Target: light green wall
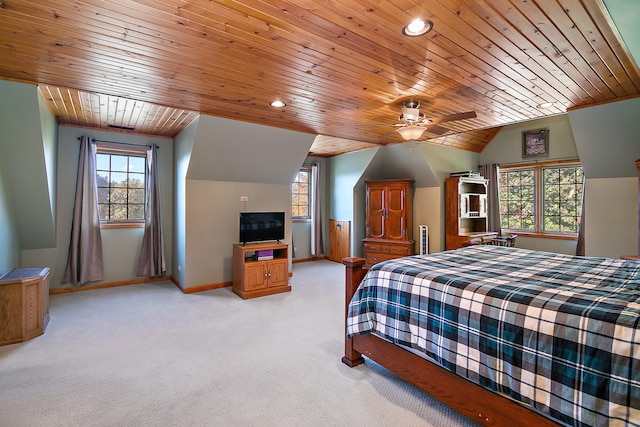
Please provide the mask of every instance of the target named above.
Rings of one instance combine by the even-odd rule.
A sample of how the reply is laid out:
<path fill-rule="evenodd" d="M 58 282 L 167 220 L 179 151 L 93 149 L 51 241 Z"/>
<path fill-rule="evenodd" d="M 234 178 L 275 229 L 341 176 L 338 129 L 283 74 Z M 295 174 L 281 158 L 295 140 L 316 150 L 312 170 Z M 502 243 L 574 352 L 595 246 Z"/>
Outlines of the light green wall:
<path fill-rule="evenodd" d="M 184 286 L 185 280 L 186 250 L 186 179 L 198 125 L 199 117 L 177 136 L 174 140 L 174 190 L 175 194 L 173 210 L 174 214 L 173 239 L 174 243 L 173 250 L 173 263 L 172 270 L 174 279 L 180 286 Z"/>
<path fill-rule="evenodd" d="M 17 228 L 10 189 L 5 171 L 3 151 L 0 146 L 0 247 L 0 275 L 4 274 L 13 268 L 19 267 L 20 251 Z"/>
<path fill-rule="evenodd" d="M 577 147 L 585 172 L 586 181 L 585 190 L 585 251 L 586 255 L 616 257 L 622 254 L 636 254 L 638 249 L 638 183 L 635 159 L 640 159 L 640 98 L 633 99 L 570 111 L 569 118 L 574 131 Z"/>
<path fill-rule="evenodd" d="M 364 207 L 365 199 L 364 188 L 358 185 L 364 172 L 379 149 L 375 148 L 333 157 L 329 159 L 328 165 L 329 173 L 329 187 L 332 195 L 329 202 L 330 210 L 329 218 L 345 221 L 351 221 L 351 235 L 350 252 L 352 256 L 362 256 L 362 250 L 360 242 L 364 235 L 365 212 Z"/>
<path fill-rule="evenodd" d="M 160 147 L 158 152 L 161 213 L 166 257 L 169 276 L 172 263 L 173 191 L 173 143 L 172 139 L 137 136 L 72 127 L 60 126 L 58 130 L 57 171 L 57 199 L 56 244 L 51 248 L 23 250 L 21 266 L 47 266 L 51 268 L 51 288 L 70 286 L 60 283 L 66 265 L 70 235 L 79 152 L 79 136 L 86 135 L 95 139 L 143 145 L 155 143 Z M 125 229 L 101 229 L 103 248 L 105 282 L 122 282 L 137 278 L 135 271 L 139 256 L 143 232 L 143 228 L 129 228 Z"/>
<path fill-rule="evenodd" d="M 55 194 L 52 190 L 55 184 L 54 178 L 56 166 L 54 161 L 56 124 L 49 112 L 41 108 L 41 102 L 37 86 L 0 80 L 0 148 L 3 152 L 5 173 L 14 210 L 20 213 L 14 217 L 21 249 L 37 249 L 55 246 L 55 225 L 52 207 L 55 202 Z"/>
<path fill-rule="evenodd" d="M 547 118 L 505 126 L 498 133 L 482 152 L 479 159 L 481 164 L 491 163 L 508 164 L 530 162 L 530 159 L 522 159 L 522 131 L 549 128 L 549 157 L 537 160 L 544 161 L 558 159 L 578 159 L 578 154 L 570 121 L 568 115 L 563 114 Z"/>
<path fill-rule="evenodd" d="M 176 158 L 176 183 L 179 203 L 184 203 L 184 217 L 178 215 L 175 229 L 179 243 L 176 256 L 180 263 L 175 266 L 184 272 L 180 285 L 186 289 L 232 282 L 232 264 L 233 244 L 239 243 L 239 211 L 282 211 L 286 212 L 285 243 L 291 244 L 291 182 L 306 158 L 314 139 L 313 135 L 214 117 L 201 115 L 188 136 L 179 135 L 177 149 L 180 153 Z M 240 196 L 248 197 L 248 202 L 240 202 Z M 291 249 L 288 262 L 291 268 Z"/>
<path fill-rule="evenodd" d="M 538 160 L 543 161 L 566 159 L 578 159 L 578 154 L 570 121 L 567 114 L 563 114 L 547 118 L 505 126 L 484 149 L 479 158 L 480 164 L 495 163 L 504 165 L 517 163 L 530 162 L 530 159 L 522 159 L 522 132 L 525 131 L 545 128 L 549 130 L 549 157 Z M 576 240 L 544 239 L 518 236 L 516 246 L 528 249 L 570 254 L 575 254 Z"/>

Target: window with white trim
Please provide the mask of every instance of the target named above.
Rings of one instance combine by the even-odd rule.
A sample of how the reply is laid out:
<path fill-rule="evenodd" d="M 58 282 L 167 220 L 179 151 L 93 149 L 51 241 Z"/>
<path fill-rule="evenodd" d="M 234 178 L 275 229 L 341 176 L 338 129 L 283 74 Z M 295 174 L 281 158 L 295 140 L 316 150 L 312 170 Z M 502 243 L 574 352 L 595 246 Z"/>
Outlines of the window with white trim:
<path fill-rule="evenodd" d="M 311 167 L 304 167 L 299 170 L 292 184 L 292 219 L 297 220 L 309 220 L 311 216 L 310 204 L 311 200 L 310 188 L 311 189 Z"/>
<path fill-rule="evenodd" d="M 104 145 L 98 145 L 96 157 L 98 204 L 99 216 L 101 224 L 109 224 L 144 223 L 146 184 L 146 149 L 127 149 L 115 148 Z"/>
<path fill-rule="evenodd" d="M 500 217 L 502 229 L 516 232 L 521 231 L 539 234 L 550 234 L 575 236 L 578 231 L 582 205 L 583 181 L 583 170 L 580 164 L 576 162 L 560 163 L 555 162 L 532 165 L 500 167 L 499 189 L 500 201 Z"/>

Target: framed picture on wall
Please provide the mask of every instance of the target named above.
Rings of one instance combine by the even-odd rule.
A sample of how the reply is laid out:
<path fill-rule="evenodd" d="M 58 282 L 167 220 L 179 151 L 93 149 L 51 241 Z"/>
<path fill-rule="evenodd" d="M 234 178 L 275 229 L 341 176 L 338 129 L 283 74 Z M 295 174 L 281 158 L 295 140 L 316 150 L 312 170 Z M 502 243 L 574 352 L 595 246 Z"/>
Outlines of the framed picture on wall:
<path fill-rule="evenodd" d="M 549 153 L 549 129 L 536 129 L 538 130 L 522 131 L 522 158 L 529 158 L 548 157 Z"/>

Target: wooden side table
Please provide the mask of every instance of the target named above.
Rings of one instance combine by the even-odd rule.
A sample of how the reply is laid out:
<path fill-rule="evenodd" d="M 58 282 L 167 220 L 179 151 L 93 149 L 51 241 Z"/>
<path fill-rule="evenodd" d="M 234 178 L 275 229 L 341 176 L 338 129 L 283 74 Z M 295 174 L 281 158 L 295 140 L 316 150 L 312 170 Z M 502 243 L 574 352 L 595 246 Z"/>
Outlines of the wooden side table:
<path fill-rule="evenodd" d="M 49 320 L 49 268 L 23 268 L 11 270 L 0 278 L 0 345 L 4 345 L 23 342 L 43 334 Z"/>

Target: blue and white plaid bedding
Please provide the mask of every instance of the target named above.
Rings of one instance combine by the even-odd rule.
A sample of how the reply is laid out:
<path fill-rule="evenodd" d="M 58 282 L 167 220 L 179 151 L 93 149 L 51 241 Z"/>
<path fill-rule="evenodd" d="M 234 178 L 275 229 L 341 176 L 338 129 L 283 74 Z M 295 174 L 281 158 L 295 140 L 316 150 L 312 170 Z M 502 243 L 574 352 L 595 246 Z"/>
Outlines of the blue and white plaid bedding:
<path fill-rule="evenodd" d="M 484 387 L 510 397 L 547 415 L 563 424 L 575 426 L 640 426 L 640 262 L 604 258 L 580 257 L 496 246 L 479 245 L 451 251 L 386 261 L 372 266 L 348 306 L 347 336 L 371 332 L 395 343 L 406 346 L 425 354 L 447 369 Z"/>

